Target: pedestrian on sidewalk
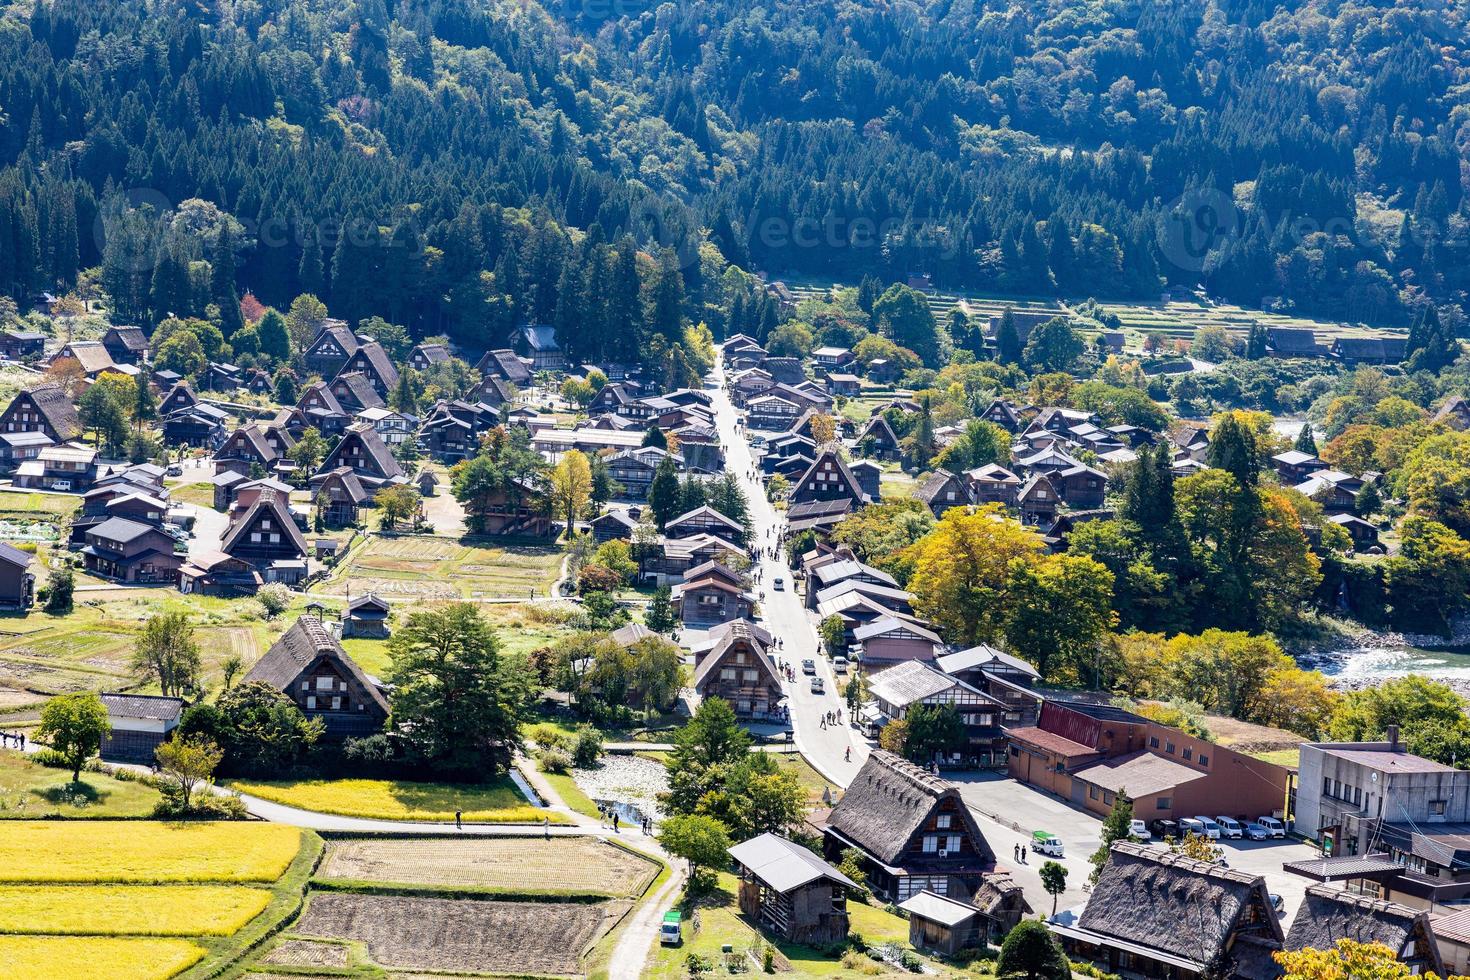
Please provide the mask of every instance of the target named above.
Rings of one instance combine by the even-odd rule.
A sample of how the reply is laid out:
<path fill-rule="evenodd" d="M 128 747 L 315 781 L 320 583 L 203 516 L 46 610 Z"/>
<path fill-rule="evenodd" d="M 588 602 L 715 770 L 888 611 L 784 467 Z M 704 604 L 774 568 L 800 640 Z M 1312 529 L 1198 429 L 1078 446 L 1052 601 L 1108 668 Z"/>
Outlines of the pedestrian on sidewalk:
<path fill-rule="evenodd" d="M 844 762 L 850 762 L 851 746 L 845 747 Z"/>
<path fill-rule="evenodd" d="M 455 823 L 456 829 L 462 829 L 462 811 L 457 809 L 455 812 Z"/>
<path fill-rule="evenodd" d="M 613 813 L 612 823 L 615 834 L 619 832 L 619 815 L 615 810 Z"/>
<path fill-rule="evenodd" d="M 549 825 L 549 816 L 544 816 L 543 820 L 544 838 L 548 843 L 550 839 Z"/>

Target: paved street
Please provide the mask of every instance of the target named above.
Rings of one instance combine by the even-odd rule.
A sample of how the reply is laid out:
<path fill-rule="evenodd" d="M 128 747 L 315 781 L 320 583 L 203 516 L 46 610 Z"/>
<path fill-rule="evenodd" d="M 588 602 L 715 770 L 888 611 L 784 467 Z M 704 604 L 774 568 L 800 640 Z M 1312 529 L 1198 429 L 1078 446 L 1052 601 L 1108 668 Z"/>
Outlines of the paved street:
<path fill-rule="evenodd" d="M 1015 844 L 1028 842 L 1032 831 L 1044 829 L 1063 840 L 1065 856 L 1061 863 L 1069 869 L 1068 886 L 1058 905 L 1063 909 L 1084 904 L 1087 898 L 1082 886 L 1092 871 L 1088 859 L 1101 843 L 1101 819 L 997 773 L 951 774 L 968 806 L 981 818 L 982 829 L 1004 866 L 1010 867 L 1037 911 L 1050 910 L 1050 899 L 1041 887 L 1038 872 L 1044 857 L 1030 853 L 1025 866 L 1016 866 L 1012 856 Z M 1265 877 L 1270 892 L 1283 896 L 1289 919 L 1304 896 L 1307 880 L 1283 872 L 1282 863 L 1316 857 L 1316 849 L 1295 840 L 1258 841 L 1221 841 L 1229 867 Z"/>
<path fill-rule="evenodd" d="M 851 726 L 821 727 L 822 715 L 845 705 L 827 659 L 818 654 L 814 623 L 792 586 L 792 574 L 783 554 L 760 559 L 757 589 L 765 591 L 761 606 L 764 625 L 785 644 L 775 653 L 798 670 L 796 683 L 785 685 L 790 702 L 796 745 L 808 762 L 834 784 L 848 786 L 869 751 L 867 741 Z M 1037 912 L 1051 913 L 1052 901 L 1038 879 L 1042 856 L 1028 853 L 1024 864 L 1016 860 L 1016 845 L 1027 846 L 1033 830 L 1046 830 L 1063 839 L 1065 855 L 1061 862 L 1068 870 L 1068 888 L 1059 899 L 1058 909 L 1082 906 L 1088 897 L 1084 887 L 1092 870 L 1088 858 L 1100 844 L 1100 819 L 996 773 L 946 774 L 956 782 L 996 854 L 1000 868 L 1010 871 Z M 725 372 L 720 365 L 712 377 L 718 389 L 712 392 L 716 421 L 729 469 L 741 478 L 750 506 L 755 545 L 767 547 L 778 538 L 781 515 L 766 500 L 763 483 L 751 475 L 755 464 L 747 437 L 738 428 L 738 415 L 724 388 Z M 1230 867 L 1265 876 L 1270 891 L 1283 897 L 1287 910 L 1286 925 L 1304 895 L 1306 881 L 1282 872 L 1282 863 L 1312 856 L 1315 850 L 1295 841 L 1253 842 L 1227 841 L 1223 843 Z M 810 693 L 810 678 L 800 673 L 800 660 L 813 658 L 827 690 L 821 696 Z M 776 592 L 771 584 L 777 575 L 785 579 L 786 589 Z M 851 760 L 844 758 L 850 745 Z"/>
<path fill-rule="evenodd" d="M 755 589 L 765 591 L 760 606 L 765 627 L 784 642 L 775 655 L 797 669 L 795 684 L 783 684 L 789 700 L 796 744 L 809 763 L 830 781 L 842 786 L 849 784 L 868 754 L 867 742 L 849 725 L 822 728 L 822 717 L 841 708 L 846 721 L 847 711 L 839 683 L 826 659 L 818 654 L 816 631 L 799 595 L 793 590 L 792 575 L 782 551 L 775 557 L 762 557 L 757 564 L 759 578 Z M 750 504 L 754 544 L 765 548 L 779 538 L 780 513 L 767 501 L 763 484 L 751 474 L 755 465 L 747 439 L 738 431 L 736 411 L 725 390 L 723 366 L 719 366 L 712 377 L 718 388 L 712 392 L 718 432 L 726 452 L 726 468 L 740 477 Z M 810 677 L 799 672 L 801 660 L 814 659 L 825 689 L 820 696 L 810 691 Z M 785 580 L 785 590 L 775 591 L 773 583 L 777 576 Z"/>

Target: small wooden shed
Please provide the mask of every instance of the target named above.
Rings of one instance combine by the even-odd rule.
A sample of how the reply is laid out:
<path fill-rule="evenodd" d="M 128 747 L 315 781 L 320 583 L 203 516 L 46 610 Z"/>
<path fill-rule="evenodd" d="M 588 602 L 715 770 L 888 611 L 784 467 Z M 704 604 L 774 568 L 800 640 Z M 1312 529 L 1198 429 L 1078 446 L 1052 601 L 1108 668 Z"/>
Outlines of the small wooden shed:
<path fill-rule="evenodd" d="M 969 903 L 939 895 L 926 889 L 914 895 L 898 906 L 909 914 L 910 928 L 909 941 L 916 948 L 952 956 L 966 949 L 982 947 L 986 944 L 988 929 L 982 911 Z"/>
<path fill-rule="evenodd" d="M 774 834 L 766 833 L 732 847 L 729 852 L 740 873 L 739 903 L 742 912 L 767 930 L 786 940 L 812 946 L 821 946 L 845 940 L 848 934 L 847 888 L 858 889 L 854 882 L 806 848 Z"/>
<path fill-rule="evenodd" d="M 349 601 L 343 616 L 342 625 L 342 637 L 347 638 L 386 638 L 390 631 L 389 626 L 390 606 L 388 602 L 370 591 Z"/>

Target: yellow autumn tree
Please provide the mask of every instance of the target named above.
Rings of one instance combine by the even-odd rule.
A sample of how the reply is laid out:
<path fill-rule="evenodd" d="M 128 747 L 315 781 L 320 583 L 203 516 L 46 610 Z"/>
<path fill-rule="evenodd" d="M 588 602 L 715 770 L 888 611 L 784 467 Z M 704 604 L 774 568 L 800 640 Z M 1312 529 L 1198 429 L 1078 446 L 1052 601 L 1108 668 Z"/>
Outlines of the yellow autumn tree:
<path fill-rule="evenodd" d="M 914 572 L 908 584 L 917 612 L 938 627 L 951 641 L 968 645 L 997 640 L 1003 633 L 1009 617 L 1009 593 L 1012 562 L 1035 563 L 1046 549 L 1039 535 L 1006 516 L 1000 504 L 975 509 L 949 508 L 931 532 L 905 550 L 912 560 Z"/>
<path fill-rule="evenodd" d="M 1339 939 L 1332 949 L 1325 950 L 1310 948 L 1294 951 L 1283 951 L 1272 954 L 1283 971 L 1282 980 L 1404 980 L 1415 975 L 1389 946 L 1379 943 L 1362 943 L 1349 939 Z M 1416 975 L 1423 980 L 1440 980 L 1433 972 Z M 1463 980 L 1453 974 L 1448 980 Z"/>
<path fill-rule="evenodd" d="M 592 478 L 590 464 L 585 454 L 578 450 L 571 450 L 564 454 L 552 471 L 550 479 L 552 500 L 565 517 L 568 538 L 573 537 L 576 517 L 587 507 L 592 491 Z"/>

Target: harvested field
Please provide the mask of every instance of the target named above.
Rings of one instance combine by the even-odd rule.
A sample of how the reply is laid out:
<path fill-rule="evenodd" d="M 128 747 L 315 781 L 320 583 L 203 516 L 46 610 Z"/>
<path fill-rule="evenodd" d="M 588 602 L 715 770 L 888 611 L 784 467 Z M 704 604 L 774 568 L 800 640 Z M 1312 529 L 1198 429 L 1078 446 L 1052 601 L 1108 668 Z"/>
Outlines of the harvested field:
<path fill-rule="evenodd" d="M 0 880 L 11 882 L 143 883 L 184 882 L 273 882 L 283 874 L 300 848 L 301 830 L 292 826 L 264 823 L 191 823 L 177 824 L 134 821 L 17 821 L 5 824 L 0 836 Z"/>
<path fill-rule="evenodd" d="M 558 573 L 563 551 L 552 542 L 526 540 L 462 539 L 435 536 L 373 537 L 362 548 L 358 549 L 324 588 L 333 592 L 345 580 L 350 581 L 354 592 L 370 589 L 386 595 L 430 599 L 490 597 L 523 597 L 529 593 L 544 594 Z"/>
<path fill-rule="evenodd" d="M 300 967 L 346 967 L 349 963 L 349 951 L 347 947 L 339 944 L 291 939 L 281 942 L 262 959 L 262 963 L 281 966 Z"/>
<path fill-rule="evenodd" d="M 507 893 L 578 894 L 631 898 L 641 893 L 658 871 L 652 863 L 615 846 L 592 838 L 519 839 L 461 838 L 434 840 L 361 839 L 329 841 L 318 876 L 324 879 L 340 879 L 455 889 L 482 889 Z"/>
<path fill-rule="evenodd" d="M 271 897 L 267 889 L 238 886 L 21 885 L 0 887 L 0 933 L 48 935 L 220 936 L 232 935 L 263 910 Z"/>
<path fill-rule="evenodd" d="M 392 969 L 528 974 L 578 974 L 582 953 L 607 930 L 629 903 L 613 902 L 591 904 L 503 902 L 316 892 L 294 930 L 298 934 L 363 942 L 373 962 Z"/>

